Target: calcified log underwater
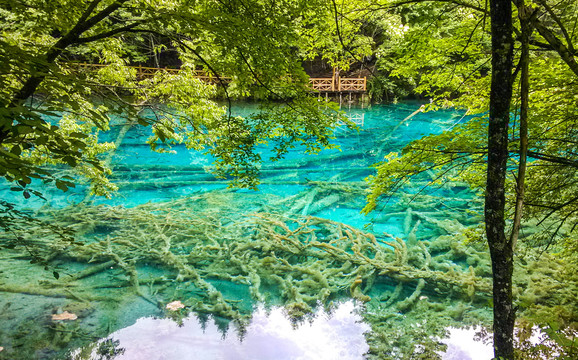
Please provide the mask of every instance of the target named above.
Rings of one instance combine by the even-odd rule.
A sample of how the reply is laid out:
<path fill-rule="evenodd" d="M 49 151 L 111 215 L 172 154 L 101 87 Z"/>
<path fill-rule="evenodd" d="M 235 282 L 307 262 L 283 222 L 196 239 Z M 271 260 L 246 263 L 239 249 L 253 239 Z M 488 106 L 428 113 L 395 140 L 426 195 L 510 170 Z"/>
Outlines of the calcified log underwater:
<path fill-rule="evenodd" d="M 368 187 L 362 179 L 373 172 L 369 166 L 380 157 L 421 133 L 426 123 L 431 133 L 455 124 L 461 118 L 452 113 L 420 114 L 399 130 L 410 108 L 400 106 L 363 110 L 365 124 L 361 133 L 337 130 L 336 135 L 343 151 L 325 155 L 292 158 L 264 166 L 261 192 L 227 189 L 225 184 L 205 175 L 202 164 L 122 163 L 121 153 L 129 154 L 139 136 L 127 137 L 124 150 L 119 148 L 115 181 L 120 187 L 120 198 L 113 203 L 76 202 L 83 194 L 73 194 L 57 206 L 45 205 L 34 211 L 38 219 L 2 235 L 4 244 L 15 243 L 2 249 L 0 287 L 2 358 L 64 358 L 68 350 L 85 346 L 144 316 L 167 316 L 179 321 L 191 311 L 206 320 L 210 315 L 225 332 L 232 320 L 241 335 L 256 304 L 284 307 L 288 316 L 297 324 L 307 319 L 312 310 L 318 306 L 329 308 L 341 300 L 355 298 L 361 309 L 361 314 L 372 330 L 365 335 L 371 350 L 366 358 L 390 358 L 415 353 L 418 345 L 437 350 L 441 346 L 435 336 L 442 336 L 448 326 L 491 325 L 491 266 L 484 241 L 466 243 L 464 233 L 479 231 L 481 199 L 461 183 L 449 183 L 430 192 L 419 192 L 430 180 L 409 184 L 413 190 L 392 200 L 372 217 L 364 218 L 359 214 Z M 527 256 L 517 263 L 514 292 L 519 300 L 533 305 L 535 311 L 574 303 L 574 288 L 560 285 L 568 270 L 549 254 L 537 257 Z M 179 300 L 185 307 L 177 311 L 167 310 L 167 304 Z M 75 314 L 75 321 L 58 320 L 61 315 Z M 46 264 L 30 264 L 33 258 L 45 259 Z M 58 269 L 58 280 L 53 276 L 52 269 Z M 64 235 L 54 229 L 68 229 Z"/>

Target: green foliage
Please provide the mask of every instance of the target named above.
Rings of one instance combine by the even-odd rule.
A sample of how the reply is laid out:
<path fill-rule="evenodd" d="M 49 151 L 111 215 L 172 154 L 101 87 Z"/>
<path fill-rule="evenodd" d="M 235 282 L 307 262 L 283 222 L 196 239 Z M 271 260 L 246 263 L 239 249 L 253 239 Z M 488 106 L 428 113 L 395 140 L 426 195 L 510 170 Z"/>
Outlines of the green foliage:
<path fill-rule="evenodd" d="M 447 106 L 461 107 L 474 117 L 465 124 L 454 126 L 443 134 L 426 137 L 410 144 L 399 153 L 387 154 L 383 162 L 376 164 L 377 174 L 368 179 L 371 186 L 365 213 L 372 211 L 382 200 L 401 190 L 407 182 L 425 178 L 431 186 L 454 180 L 465 181 L 481 193 L 485 189 L 488 134 L 487 123 L 489 106 L 490 70 L 489 15 L 474 2 L 437 2 L 434 6 L 420 2 L 406 6 L 387 1 L 381 6 L 391 14 L 398 14 L 407 27 L 397 44 L 381 46 L 379 53 L 384 72 L 415 84 L 415 92 L 432 98 L 433 102 L 425 108 L 432 110 Z M 517 250 L 522 258 L 530 257 L 537 249 L 554 251 L 571 270 L 575 258 L 573 252 L 578 234 L 578 204 L 577 189 L 578 150 L 577 143 L 578 115 L 576 105 L 578 90 L 578 69 L 574 47 L 578 35 L 572 29 L 576 28 L 575 6 L 569 2 L 534 1 L 525 10 L 536 14 L 529 18 L 534 31 L 530 39 L 530 81 L 528 117 L 528 161 L 526 174 L 522 231 L 520 237 L 531 250 L 518 245 Z M 533 321 L 543 327 L 549 341 L 533 349 L 519 349 L 532 359 L 573 352 L 576 323 L 572 304 L 534 304 L 539 297 L 521 295 L 519 300 L 535 312 L 527 311 L 521 316 L 532 317 Z M 517 196 L 516 185 L 520 158 L 521 140 L 519 119 L 521 92 L 519 69 L 512 68 L 516 78 L 508 143 L 509 157 L 505 193 L 508 206 L 504 220 L 511 225 Z M 574 275 L 561 271 L 562 281 L 572 287 L 575 283 Z M 520 34 L 520 24 L 516 13 L 514 23 L 516 36 Z M 519 44 L 515 45 L 515 64 L 520 58 Z M 553 323 L 564 324 L 559 331 L 551 327 Z M 544 294 L 538 289 L 535 294 Z"/>
<path fill-rule="evenodd" d="M 371 187 L 371 191 L 367 198 L 367 204 L 363 211 L 368 214 L 376 207 L 383 196 L 388 197 L 403 189 L 405 185 L 413 180 L 425 177 L 428 181 L 428 186 L 439 186 L 450 181 L 466 181 L 473 189 L 482 187 L 485 180 L 485 150 L 478 140 L 485 135 L 485 128 L 487 124 L 487 118 L 476 117 L 464 124 L 456 125 L 450 130 L 438 135 L 428 136 L 411 143 L 403 149 L 401 153 L 391 153 L 385 156 L 385 160 L 375 165 L 377 174 L 368 178 Z"/>
<path fill-rule="evenodd" d="M 526 219 L 538 218 L 546 231 L 540 245 L 547 246 L 556 238 L 563 240 L 576 239 L 576 227 L 578 204 L 576 182 L 578 175 L 578 145 L 576 141 L 578 134 L 578 110 L 576 106 L 578 90 L 578 77 L 571 72 L 566 65 L 557 59 L 541 53 L 532 58 L 530 80 L 532 87 L 530 94 L 531 104 L 529 111 L 529 148 L 531 152 L 529 156 L 533 159 L 528 166 L 526 205 Z M 518 148 L 518 139 L 513 135 L 512 150 Z"/>
<path fill-rule="evenodd" d="M 343 2 L 333 1 L 328 1 L 313 14 L 305 20 L 304 27 L 301 34 L 307 40 L 300 49 L 302 56 L 306 59 L 320 58 L 325 61 L 332 67 L 347 71 L 353 63 L 363 62 L 364 57 L 371 55 L 375 49 L 374 38 L 368 34 L 364 33 L 364 28 L 368 25 L 365 18 L 358 16 L 359 7 L 364 2 L 353 1 Z"/>
<path fill-rule="evenodd" d="M 410 144 L 399 154 L 388 154 L 385 161 L 376 165 L 377 175 L 369 178 L 372 188 L 365 211 L 371 211 L 382 196 L 388 196 L 401 189 L 404 184 L 417 176 L 427 176 L 433 185 L 455 179 L 464 180 L 474 188 L 483 189 L 485 185 L 485 171 L 489 77 L 489 21 L 486 14 L 474 4 L 466 2 L 458 6 L 440 2 L 433 6 L 421 4 L 388 8 L 390 17 L 396 14 L 407 27 L 395 42 L 384 44 L 377 52 L 385 64 L 395 64 L 392 69 L 385 67 L 390 74 L 414 82 L 418 93 L 432 97 L 433 103 L 427 105 L 426 110 L 435 110 L 441 107 L 456 106 L 465 109 L 467 115 L 478 115 L 465 123 L 454 127 L 442 134 L 423 138 Z M 529 151 L 524 214 L 526 220 L 538 218 L 543 228 L 534 237 L 538 243 L 547 246 L 556 238 L 563 239 L 575 231 L 570 225 L 576 223 L 578 200 L 575 195 L 578 163 L 576 142 L 578 117 L 576 110 L 577 76 L 563 59 L 535 30 L 530 65 Z M 576 19 L 569 17 L 569 2 L 553 4 L 534 6 L 555 19 L 560 33 L 563 26 L 571 28 Z M 513 170 L 518 165 L 519 134 L 518 113 L 519 101 L 515 100 L 511 109 L 514 116 L 509 143 L 510 157 L 508 166 Z M 512 170 L 508 183 L 507 197 L 511 205 L 515 200 L 515 174 Z M 515 83 L 515 99 L 519 96 L 519 84 Z M 573 40 L 566 42 L 570 48 Z"/>
<path fill-rule="evenodd" d="M 158 151 L 169 151 L 172 145 L 183 143 L 189 147 L 208 152 L 216 157 L 215 172 L 221 176 L 232 176 L 233 184 L 253 187 L 259 182 L 256 178 L 260 159 L 256 146 L 271 141 L 275 143 L 276 158 L 280 156 L 294 143 L 303 144 L 309 152 L 316 152 L 329 145 L 330 129 L 341 117 L 334 107 L 321 107 L 306 96 L 307 77 L 299 62 L 299 49 L 306 49 L 314 38 L 310 31 L 322 29 L 316 11 L 330 9 L 329 2 L 293 0 L 271 3 L 263 0 L 217 2 L 176 0 L 159 2 L 142 0 L 41 1 L 0 2 L 0 175 L 16 184 L 25 197 L 38 193 L 29 189 L 34 178 L 53 183 L 64 192 L 81 178 L 87 179 L 94 194 L 109 196 L 117 188 L 106 179 L 110 173 L 106 153 L 114 150 L 115 144 L 99 142 L 99 132 L 108 131 L 111 116 L 127 118 L 130 124 L 152 125 L 151 146 Z M 200 81 L 194 71 L 200 67 L 209 72 L 223 86 L 223 76 L 233 77 L 224 92 L 227 98 L 252 95 L 282 102 L 264 114 L 257 114 L 247 119 L 233 118 L 213 100 L 216 95 L 215 85 Z M 163 46 L 169 46 L 177 52 L 183 67 L 178 74 L 161 72 L 148 79 L 139 78 L 136 69 L 127 66 L 147 58 L 144 53 L 146 38 L 153 35 L 166 40 L 151 49 L 156 52 Z M 96 71 L 83 71 L 72 63 L 77 61 L 94 62 L 104 65 Z M 57 169 L 74 168 L 74 173 L 57 171 Z"/>
<path fill-rule="evenodd" d="M 262 159 L 261 154 L 256 151 L 256 147 L 265 144 L 270 144 L 272 153 L 268 160 L 275 161 L 281 159 L 291 148 L 302 146 L 305 152 L 309 154 L 317 153 L 323 149 L 336 148 L 329 142 L 333 137 L 333 129 L 338 120 L 344 120 L 349 124 L 348 120 L 342 119 L 338 114 L 336 106 L 328 106 L 325 114 L 319 112 L 319 103 L 313 99 L 307 97 L 293 100 L 281 106 L 273 105 L 263 111 L 251 115 L 245 118 L 236 117 L 227 119 L 227 128 L 220 128 L 220 132 L 226 132 L 226 136 L 217 137 L 217 145 L 209 151 L 217 160 L 215 164 L 215 173 L 223 178 L 231 174 L 234 178 L 233 185 L 245 187 L 254 187 L 258 184 L 256 176 Z M 237 129 L 234 133 L 231 128 Z"/>

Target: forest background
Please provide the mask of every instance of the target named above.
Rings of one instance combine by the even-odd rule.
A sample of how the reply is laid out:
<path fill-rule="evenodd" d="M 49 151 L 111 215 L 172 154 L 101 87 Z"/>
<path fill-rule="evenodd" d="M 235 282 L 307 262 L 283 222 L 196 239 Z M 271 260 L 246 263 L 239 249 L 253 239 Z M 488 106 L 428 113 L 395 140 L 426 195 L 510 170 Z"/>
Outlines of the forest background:
<path fill-rule="evenodd" d="M 154 130 L 149 144 L 158 151 L 168 151 L 177 142 L 214 155 L 216 176 L 230 177 L 234 186 L 257 187 L 260 158 L 255 148 L 264 141 L 273 144 L 277 158 L 298 142 L 314 153 L 331 146 L 331 130 L 343 117 L 335 106 L 321 107 L 308 90 L 308 76 L 339 69 L 341 73 L 369 76 L 369 95 L 374 102 L 415 97 L 428 100 L 424 112 L 446 107 L 462 108 L 475 118 L 440 135 L 422 138 L 376 165 L 376 175 L 369 180 L 371 191 L 365 211 L 370 212 L 376 205 L 425 171 L 436 173 L 431 186 L 456 179 L 464 180 L 486 197 L 485 232 L 471 232 L 471 241 L 488 242 L 493 264 L 496 357 L 514 358 L 514 325 L 516 309 L 534 306 L 531 299 L 515 299 L 511 289 L 513 265 L 544 253 L 553 253 L 567 266 L 566 285 L 576 289 L 578 192 L 578 126 L 577 3 L 573 1 L 373 1 L 232 1 L 142 0 L 42 1 L 0 1 L 0 106 L 0 171 L 14 191 L 26 198 L 43 195 L 33 187 L 38 180 L 65 191 L 79 181 L 88 181 L 94 194 L 112 197 L 115 187 L 107 178 L 111 171 L 104 156 L 115 144 L 98 142 L 98 132 L 109 130 L 109 118 L 117 113 Z M 524 320 L 544 327 L 570 357 L 575 354 L 576 304 L 532 311 Z M 218 99 L 250 98 L 273 101 L 270 110 L 250 118 L 234 117 L 213 100 Z M 161 73 L 143 81 L 129 65 L 181 68 L 178 74 Z M 9 233 L 21 217 L 11 204 L 3 201 L 2 228 Z M 194 68 L 212 73 L 220 87 L 201 82 L 194 75 Z M 82 72 L 73 64 L 80 62 L 107 64 L 97 72 Z M 77 175 L 59 177 L 61 166 L 72 167 Z M 143 115 L 153 110 L 155 119 Z"/>

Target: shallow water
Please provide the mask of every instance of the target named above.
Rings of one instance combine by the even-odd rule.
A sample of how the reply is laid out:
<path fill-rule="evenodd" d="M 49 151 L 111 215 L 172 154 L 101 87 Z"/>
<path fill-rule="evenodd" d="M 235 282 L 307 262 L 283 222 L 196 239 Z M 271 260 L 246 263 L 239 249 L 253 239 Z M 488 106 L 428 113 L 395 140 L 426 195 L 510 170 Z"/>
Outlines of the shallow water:
<path fill-rule="evenodd" d="M 207 156 L 176 145 L 174 155 L 152 153 L 146 144 L 149 128 L 130 127 L 112 158 L 118 192 L 111 200 L 88 197 L 82 185 L 65 193 L 44 188 L 47 203 L 37 199 L 25 202 L 4 189 L 0 195 L 32 210 L 51 223 L 71 227 L 86 245 L 78 246 L 58 242 L 40 251 L 51 260 L 46 264 L 31 264 L 24 248 L 17 247 L 0 259 L 3 269 L 0 300 L 4 320 L 0 326 L 0 358 L 65 358 L 68 350 L 84 346 L 98 352 L 101 343 L 92 341 L 110 336 L 126 351 L 117 358 L 183 358 L 178 351 L 199 353 L 199 359 L 361 359 L 369 347 L 362 338 L 371 323 L 374 332 L 387 331 L 406 341 L 421 334 L 408 330 L 405 321 L 423 322 L 428 331 L 441 331 L 448 321 L 473 325 L 487 318 L 486 298 L 475 298 L 466 287 L 450 279 L 445 283 L 435 274 L 460 272 L 483 277 L 490 271 L 477 253 L 452 244 L 447 238 L 478 222 L 479 203 L 464 185 L 453 184 L 414 195 L 427 181 L 411 185 L 406 194 L 392 199 L 368 217 L 361 215 L 366 188 L 363 179 L 375 172 L 371 167 L 385 155 L 426 134 L 438 133 L 466 120 L 457 110 L 411 115 L 421 104 L 399 104 L 347 109 L 348 116 L 360 126 L 360 132 L 341 127 L 334 131 L 340 150 L 325 151 L 317 155 L 303 155 L 298 148 L 281 161 L 263 164 L 260 191 L 227 189 L 227 183 L 205 172 L 212 162 Z M 402 247 L 392 239 L 414 237 L 427 254 L 412 244 L 403 262 L 434 272 L 422 285 L 416 281 L 421 275 L 412 273 L 408 281 L 382 274 L 348 257 L 373 236 L 376 248 L 365 250 L 360 259 L 395 259 Z M 302 322 L 316 302 L 339 309 L 330 316 L 317 309 L 318 318 L 291 332 L 287 324 L 273 330 L 269 325 L 283 323 L 280 313 L 285 312 L 294 324 Z M 147 355 L 130 355 L 144 349 L 143 340 L 163 331 L 163 344 L 153 345 Z M 226 317 L 237 319 L 246 335 L 243 342 L 229 332 Z M 176 314 L 165 309 L 165 303 L 181 299 L 187 307 Z M 116 141 L 123 124 L 120 118 L 103 140 Z M 238 104 L 233 112 L 239 114 L 256 111 L 256 104 Z M 52 317 L 65 311 L 79 316 L 76 320 L 54 321 Z M 300 255 L 301 247 L 293 241 L 311 244 L 315 251 Z M 47 235 L 36 229 L 30 231 L 29 241 L 37 241 Z M 269 351 L 282 351 L 273 357 L 266 348 L 276 341 L 284 342 Z M 88 263 L 108 265 L 93 274 Z M 338 251 L 339 240 L 332 235 L 353 243 Z M 201 337 L 197 315 L 208 324 Z M 224 342 L 216 342 L 217 327 L 226 334 Z M 315 266 L 335 266 L 333 276 Z M 449 313 L 437 325 L 435 311 Z M 392 357 L 404 346 L 393 344 Z M 323 294 L 322 282 L 327 281 L 330 292 Z M 274 243 L 251 247 L 267 238 Z M 272 310 L 267 318 L 261 304 Z M 387 341 L 367 338 L 371 344 Z M 59 280 L 53 278 L 52 271 L 59 272 Z M 364 296 L 373 299 L 363 306 Z M 151 316 L 173 319 L 152 320 Z M 310 341 L 320 335 L 324 341 Z M 318 255 L 323 263 L 311 260 Z M 357 302 L 344 301 L 353 296 Z"/>
<path fill-rule="evenodd" d="M 169 319 L 141 318 L 133 325 L 115 332 L 98 344 L 116 342 L 116 351 L 119 355 L 114 359 L 123 360 L 156 359 L 198 359 L 209 360 L 270 359 L 283 360 L 306 359 L 329 359 L 352 360 L 361 359 L 369 349 L 362 334 L 371 329 L 356 312 L 354 303 L 350 301 L 339 305 L 330 315 L 321 310 L 309 321 L 296 326 L 289 321 L 281 308 L 267 309 L 260 307 L 254 311 L 251 323 L 241 334 L 233 329 L 225 333 L 211 320 L 203 323 L 196 315 L 190 315 L 179 323 Z M 91 351 L 91 357 L 97 358 L 97 349 Z"/>
<path fill-rule="evenodd" d="M 359 313 L 359 306 L 351 301 L 339 304 L 331 313 L 319 311 L 307 322 L 297 325 L 291 322 L 281 308 L 277 307 L 267 310 L 261 306 L 254 311 L 250 325 L 241 332 L 236 329 L 229 329 L 226 333 L 212 320 L 204 321 L 192 314 L 178 323 L 172 319 L 145 317 L 139 319 L 132 325 L 114 332 L 107 337 L 83 348 L 74 350 L 71 354 L 72 359 L 99 359 L 99 349 L 108 346 L 109 352 L 117 355 L 113 359 L 120 360 L 159 359 L 168 360 L 200 359 L 205 360 L 239 360 L 243 359 L 262 360 L 361 360 L 369 349 L 364 337 L 365 333 L 371 331 L 371 327 L 365 323 Z M 450 328 L 448 337 L 440 340 L 449 347 L 439 353 L 442 360 L 489 360 L 494 356 L 491 344 L 475 341 L 476 328 L 462 329 Z"/>

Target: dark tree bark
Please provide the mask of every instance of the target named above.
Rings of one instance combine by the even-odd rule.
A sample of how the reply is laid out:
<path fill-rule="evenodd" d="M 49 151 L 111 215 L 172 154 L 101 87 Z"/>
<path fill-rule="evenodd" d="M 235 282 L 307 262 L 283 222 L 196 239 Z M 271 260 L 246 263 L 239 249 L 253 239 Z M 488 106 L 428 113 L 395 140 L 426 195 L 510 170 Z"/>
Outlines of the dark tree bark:
<path fill-rule="evenodd" d="M 503 359 L 513 359 L 513 333 L 515 314 L 512 303 L 512 288 L 513 254 L 511 240 L 505 236 L 505 184 L 508 154 L 508 129 L 513 80 L 512 69 L 513 62 L 512 9 L 510 0 L 490 0 L 490 8 L 492 43 L 492 77 L 491 82 L 488 139 L 488 156 L 487 179 L 485 201 L 485 217 L 486 231 L 492 263 L 493 281 L 494 325 L 494 353 L 496 358 Z"/>

